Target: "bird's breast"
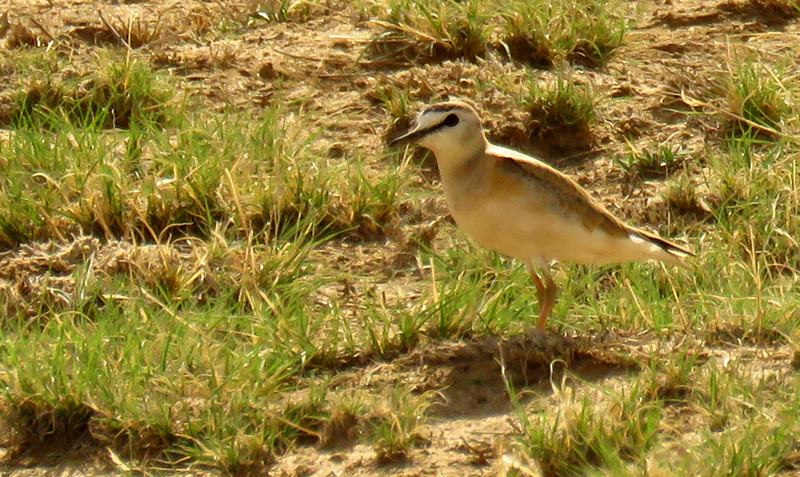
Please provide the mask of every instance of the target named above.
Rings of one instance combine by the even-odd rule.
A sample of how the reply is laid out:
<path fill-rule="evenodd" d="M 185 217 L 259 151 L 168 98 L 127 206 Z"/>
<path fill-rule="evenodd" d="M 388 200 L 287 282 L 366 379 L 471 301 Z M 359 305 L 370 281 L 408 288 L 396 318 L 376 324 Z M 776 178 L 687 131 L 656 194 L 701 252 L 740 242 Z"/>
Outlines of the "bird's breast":
<path fill-rule="evenodd" d="M 542 234 L 542 228 L 538 225 L 547 220 L 546 211 L 532 203 L 524 204 L 504 196 L 487 194 L 479 187 L 474 187 L 468 193 L 444 190 L 449 209 L 457 225 L 481 245 L 509 256 L 522 259 L 529 259 L 531 248 L 535 249 L 539 248 L 539 243 L 546 241 Z"/>

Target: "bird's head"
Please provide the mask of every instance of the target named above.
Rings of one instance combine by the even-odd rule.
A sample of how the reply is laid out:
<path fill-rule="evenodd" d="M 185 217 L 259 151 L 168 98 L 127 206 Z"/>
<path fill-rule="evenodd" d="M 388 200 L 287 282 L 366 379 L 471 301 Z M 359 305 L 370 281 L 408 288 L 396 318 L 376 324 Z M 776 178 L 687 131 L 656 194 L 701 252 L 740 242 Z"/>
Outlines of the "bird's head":
<path fill-rule="evenodd" d="M 443 161 L 449 162 L 458 158 L 469 158 L 485 150 L 486 141 L 478 114 L 471 106 L 465 103 L 456 101 L 436 103 L 426 108 L 417 118 L 416 127 L 404 134 L 390 141 L 390 146 L 408 143 L 415 143 L 433 151 L 441 167 Z"/>

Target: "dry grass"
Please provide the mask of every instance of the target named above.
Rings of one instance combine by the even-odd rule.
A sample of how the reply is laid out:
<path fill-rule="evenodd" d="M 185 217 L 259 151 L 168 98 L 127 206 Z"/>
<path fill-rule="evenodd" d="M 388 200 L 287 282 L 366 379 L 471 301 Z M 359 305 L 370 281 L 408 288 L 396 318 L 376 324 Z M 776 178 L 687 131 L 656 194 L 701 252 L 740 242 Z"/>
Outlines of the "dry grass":
<path fill-rule="evenodd" d="M 615 5 L 589 1 L 576 4 L 572 2 L 506 2 L 501 6 L 490 1 L 444 2 L 396 0 L 386 10 L 387 18 L 373 22 L 383 30 L 375 36 L 365 52 L 371 67 L 380 68 L 423 63 L 438 63 L 446 60 L 461 59 L 474 62 L 493 53 L 503 53 L 513 60 L 535 67 L 549 68 L 564 60 L 593 67 L 604 64 L 613 50 L 620 45 L 626 26 Z"/>
<path fill-rule="evenodd" d="M 113 5 L 99 14 L 76 4 L 74 23 L 22 17 L 18 6 L 0 27 L 1 115 L 0 146 L 0 370 L 9 467 L 37 465 L 68 455 L 97 459 L 125 472 L 310 473 L 357 475 L 439 472 L 443 475 L 521 475 L 538 468 L 545 475 L 770 475 L 797 472 L 797 286 L 800 226 L 797 159 L 796 6 L 793 2 L 674 4 L 636 13 L 615 2 L 386 1 L 189 3 L 178 18 L 156 2 Z M 560 263 L 553 270 L 562 291 L 545 339 L 525 335 L 538 307 L 524 267 L 470 243 L 448 217 L 435 169 L 419 152 L 385 151 L 385 139 L 407 127 L 422 104 L 451 97 L 467 99 L 480 109 L 493 141 L 544 152 L 613 211 L 699 252 L 686 271 L 636 264 L 589 268 Z"/>
<path fill-rule="evenodd" d="M 61 122 L 76 123 L 80 126 L 98 126 L 102 128 L 132 128 L 143 128 L 166 125 L 174 114 L 171 110 L 177 101 L 172 90 L 153 74 L 152 70 L 145 64 L 125 58 L 106 62 L 98 61 L 97 68 L 102 62 L 102 68 L 83 77 L 76 78 L 46 70 L 30 71 L 30 80 L 24 90 L 18 93 L 14 99 L 17 108 L 10 114 L 10 121 L 18 127 L 26 125 L 32 128 L 47 126 L 55 128 Z"/>

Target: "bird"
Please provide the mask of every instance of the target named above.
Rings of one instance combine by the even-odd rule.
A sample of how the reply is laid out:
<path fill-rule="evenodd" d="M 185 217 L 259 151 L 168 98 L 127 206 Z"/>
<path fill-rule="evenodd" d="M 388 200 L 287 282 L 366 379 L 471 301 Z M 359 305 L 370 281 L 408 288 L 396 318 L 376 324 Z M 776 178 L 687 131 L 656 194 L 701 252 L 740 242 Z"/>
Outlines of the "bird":
<path fill-rule="evenodd" d="M 456 224 L 481 245 L 524 263 L 536 288 L 539 312 L 536 330 L 545 331 L 547 320 L 557 300 L 558 288 L 552 277 L 550 262 L 554 260 L 584 264 L 605 264 L 654 260 L 686 268 L 685 258 L 694 255 L 691 251 L 653 234 L 626 224 L 608 211 L 574 180 L 541 160 L 513 149 L 493 144 L 487 140 L 479 115 L 473 107 L 463 101 L 445 101 L 430 105 L 419 114 L 414 127 L 388 142 L 390 147 L 412 143 L 431 150 L 435 156 L 448 209 Z"/>

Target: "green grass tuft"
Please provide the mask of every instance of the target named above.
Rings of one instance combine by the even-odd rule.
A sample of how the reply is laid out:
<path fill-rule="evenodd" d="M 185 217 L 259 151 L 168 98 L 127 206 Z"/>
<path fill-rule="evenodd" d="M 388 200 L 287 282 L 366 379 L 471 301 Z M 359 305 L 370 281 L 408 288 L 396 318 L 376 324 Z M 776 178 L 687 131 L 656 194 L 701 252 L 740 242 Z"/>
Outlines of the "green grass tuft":
<path fill-rule="evenodd" d="M 725 121 L 726 128 L 734 135 L 744 135 L 772 130 L 780 131 L 783 122 L 791 111 L 789 104 L 787 88 L 779 78 L 785 76 L 782 72 L 767 65 L 756 57 L 750 56 L 733 67 L 725 81 L 726 109 L 733 116 L 726 116 Z"/>
<path fill-rule="evenodd" d="M 63 121 L 79 127 L 110 128 L 133 128 L 164 127 L 170 123 L 175 105 L 174 90 L 164 78 L 152 70 L 147 64 L 126 57 L 118 60 L 114 58 L 99 67 L 99 71 L 76 78 L 65 78 L 60 75 L 51 74 L 41 78 L 33 78 L 29 87 L 15 98 L 17 105 L 11 121 L 17 127 L 46 127 L 58 129 Z"/>
<path fill-rule="evenodd" d="M 380 22 L 383 31 L 375 36 L 365 50 L 366 55 L 374 65 L 440 62 L 444 60 L 462 58 L 472 61 L 485 56 L 487 49 L 487 32 L 484 25 L 486 18 L 479 10 L 480 0 L 472 0 L 464 2 L 443 2 L 424 0 L 394 0 L 387 9 L 389 13 L 386 19 Z"/>
<path fill-rule="evenodd" d="M 446 60 L 462 59 L 473 62 L 479 59 L 487 59 L 492 52 L 503 52 L 512 59 L 531 66 L 549 68 L 564 60 L 591 67 L 601 66 L 610 58 L 611 52 L 622 44 L 622 39 L 627 28 L 627 22 L 619 12 L 619 5 L 589 0 L 578 2 L 513 1 L 501 3 L 483 0 L 471 0 L 464 2 L 435 2 L 427 0 L 393 0 L 386 10 L 386 17 L 375 23 L 381 28 L 365 51 L 370 67 L 400 66 L 410 64 L 440 63 Z"/>
<path fill-rule="evenodd" d="M 559 1 L 554 2 L 536 1 L 523 2 L 519 1 L 512 2 L 507 8 L 497 10 L 503 20 L 500 24 L 499 41 L 511 58 L 537 68 L 550 68 L 565 59 L 573 63 L 591 67 L 601 66 L 607 62 L 612 52 L 621 45 L 624 34 L 628 28 L 626 19 L 619 13 L 620 6 L 610 2 L 600 2 L 593 0 L 584 0 L 579 2 Z"/>
<path fill-rule="evenodd" d="M 642 179 L 665 178 L 681 169 L 686 154 L 678 149 L 670 146 L 659 145 L 654 150 L 648 149 L 641 151 L 630 152 L 624 159 L 616 159 L 616 161 L 629 177 Z"/>
<path fill-rule="evenodd" d="M 589 472 L 593 468 L 622 468 L 627 461 L 642 462 L 647 452 L 657 441 L 662 409 L 658 404 L 648 400 L 635 388 L 606 405 L 606 411 L 596 410 L 594 401 L 586 398 L 559 412 L 552 418 L 543 417 L 535 420 L 523 419 L 523 434 L 519 443 L 520 450 L 537 460 L 545 475 L 563 476 Z"/>
<path fill-rule="evenodd" d="M 372 424 L 373 445 L 379 463 L 386 464 L 405 461 L 409 459 L 411 450 L 423 440 L 422 435 L 426 421 L 425 411 L 430 404 L 428 395 L 414 396 L 408 387 L 399 386 L 393 389 L 388 389 L 385 394 L 385 401 L 381 402 L 373 411 L 373 415 L 370 420 Z"/>
<path fill-rule="evenodd" d="M 188 4 L 188 15 L 159 15 L 162 5 L 128 2 L 129 20 L 104 13 L 103 25 L 18 18 L 13 8 L 0 22 L 0 379 L 7 470 L 53 464 L 71 471 L 73 458 L 108 459 L 124 473 L 278 474 L 309 455 L 308 473 L 336 463 L 350 473 L 424 472 L 434 458 L 465 474 L 479 473 L 565 475 L 789 475 L 800 467 L 797 449 L 800 233 L 796 84 L 793 29 L 797 10 L 788 0 L 725 3 L 700 13 L 673 4 L 635 12 L 647 26 L 628 36 L 630 4 L 617 2 L 368 0 L 326 1 L 249 1 Z M 528 150 L 540 145 L 544 159 L 573 157 L 557 164 L 618 215 L 697 252 L 685 269 L 648 263 L 596 266 L 552 264 L 560 295 L 544 336 L 528 333 L 540 307 L 524 265 L 478 246 L 449 219 L 437 175 L 386 149 L 384 140 L 408 125 L 413 104 L 449 96 L 481 105 L 489 138 Z M 692 39 L 740 24 L 749 32 L 725 37 L 733 49 L 748 48 L 715 85 L 727 46 Z M 689 64 L 695 73 L 672 75 L 676 62 Z"/>

